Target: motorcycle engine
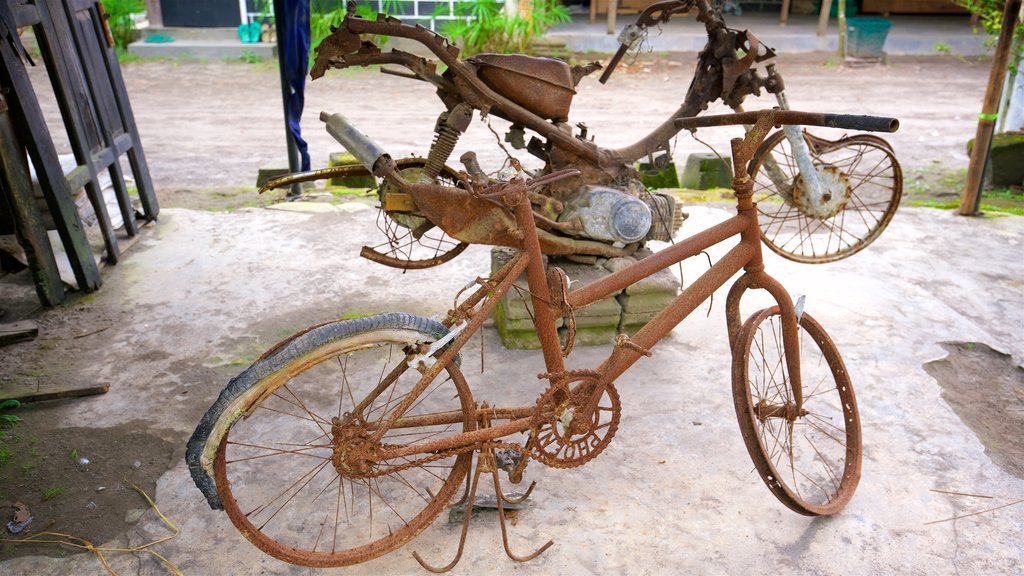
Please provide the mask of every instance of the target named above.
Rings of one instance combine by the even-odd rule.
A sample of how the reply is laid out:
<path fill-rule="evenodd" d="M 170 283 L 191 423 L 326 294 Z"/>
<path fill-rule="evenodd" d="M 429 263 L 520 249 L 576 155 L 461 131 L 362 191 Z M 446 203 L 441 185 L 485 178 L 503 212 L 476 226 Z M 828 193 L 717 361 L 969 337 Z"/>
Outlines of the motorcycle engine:
<path fill-rule="evenodd" d="M 676 205 L 674 197 L 664 194 L 653 194 L 644 192 L 638 197 L 607 186 L 588 185 L 580 188 L 564 200 L 565 210 L 558 217 L 559 222 L 578 222 L 578 229 L 568 234 L 609 242 L 620 246 L 648 240 L 669 241 L 673 233 L 679 229 L 683 218 Z"/>

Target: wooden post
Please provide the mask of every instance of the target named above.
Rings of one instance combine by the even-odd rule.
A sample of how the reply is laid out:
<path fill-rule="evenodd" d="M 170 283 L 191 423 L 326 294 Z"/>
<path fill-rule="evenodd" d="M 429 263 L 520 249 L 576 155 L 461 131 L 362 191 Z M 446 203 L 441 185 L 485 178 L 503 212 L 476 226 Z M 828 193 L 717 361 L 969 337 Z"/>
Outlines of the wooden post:
<path fill-rule="evenodd" d="M 837 52 L 838 58 L 845 58 L 846 54 L 845 50 L 846 34 L 846 17 L 845 13 L 846 9 L 846 0 L 838 0 L 837 11 L 838 41 Z"/>
<path fill-rule="evenodd" d="M 1000 33 L 996 47 L 994 58 L 978 124 L 975 141 L 968 167 L 967 177 L 958 212 L 962 215 L 977 215 L 979 206 L 985 166 L 987 161 L 1004 80 L 1007 71 L 1014 31 L 1021 6 L 1021 0 L 1009 0 L 1005 7 Z"/>
<path fill-rule="evenodd" d="M 783 0 L 780 15 L 780 21 L 779 23 L 780 27 L 785 27 L 788 22 L 788 15 L 789 13 L 791 0 Z"/>
<path fill-rule="evenodd" d="M 616 30 L 617 4 L 618 4 L 617 0 L 608 0 L 607 30 L 607 35 L 615 34 Z"/>
<path fill-rule="evenodd" d="M 832 0 L 822 0 L 821 9 L 819 16 L 816 35 L 820 37 L 824 36 L 826 32 L 832 3 Z"/>

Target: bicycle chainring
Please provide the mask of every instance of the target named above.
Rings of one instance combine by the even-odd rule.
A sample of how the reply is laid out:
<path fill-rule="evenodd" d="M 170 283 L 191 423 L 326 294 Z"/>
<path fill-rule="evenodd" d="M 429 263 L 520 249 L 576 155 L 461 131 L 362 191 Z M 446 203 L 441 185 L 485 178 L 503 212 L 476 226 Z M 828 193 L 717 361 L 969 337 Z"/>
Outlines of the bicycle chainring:
<path fill-rule="evenodd" d="M 574 420 L 576 413 L 584 408 L 596 385 L 596 374 L 590 373 L 581 374 L 575 373 L 553 383 L 538 400 L 533 419 L 528 447 L 533 458 L 548 466 L 556 468 L 570 468 L 580 466 L 596 457 L 607 447 L 617 430 L 621 414 L 620 398 L 613 384 L 609 383 L 603 392 L 591 419 L 585 424 Z"/>

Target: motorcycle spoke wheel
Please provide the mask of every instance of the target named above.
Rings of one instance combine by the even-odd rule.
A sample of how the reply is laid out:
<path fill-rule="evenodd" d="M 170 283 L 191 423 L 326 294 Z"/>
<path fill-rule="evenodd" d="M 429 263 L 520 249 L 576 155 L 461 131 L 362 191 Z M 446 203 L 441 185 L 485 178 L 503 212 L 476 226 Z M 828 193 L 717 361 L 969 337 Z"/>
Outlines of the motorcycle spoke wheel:
<path fill-rule="evenodd" d="M 384 236 L 384 240 L 373 245 L 363 247 L 361 255 L 370 260 L 387 266 L 402 269 L 423 269 L 433 267 L 452 260 L 468 247 L 468 244 L 448 236 L 441 228 L 432 225 L 424 216 L 414 212 L 387 211 L 382 206 L 377 219 L 377 227 Z M 425 163 L 425 159 L 415 158 L 403 159 L 397 163 L 400 170 L 406 177 L 421 170 Z M 445 165 L 436 182 L 448 186 L 458 186 L 458 173 Z"/>
<path fill-rule="evenodd" d="M 740 332 L 733 355 L 733 391 L 736 412 L 744 442 L 759 474 L 771 492 L 787 507 L 803 515 L 831 515 L 842 509 L 852 497 L 860 478 L 861 462 L 861 429 L 854 391 L 844 364 L 833 342 L 818 323 L 805 313 L 799 321 L 799 369 L 802 397 L 798 399 L 790 380 L 783 342 L 782 324 L 778 307 L 761 310 L 746 322 Z"/>
<path fill-rule="evenodd" d="M 872 135 L 859 135 L 833 142 L 807 136 L 814 164 L 822 178 L 830 178 L 834 185 L 842 189 L 831 208 L 816 213 L 805 208 L 794 196 L 799 190 L 799 167 L 783 131 L 778 131 L 766 140 L 752 159 L 749 171 L 754 181 L 754 199 L 758 207 L 762 241 L 773 251 L 790 260 L 806 263 L 823 263 L 843 259 L 862 250 L 874 241 L 888 225 L 898 207 L 903 188 L 902 170 L 887 142 Z"/>
<path fill-rule="evenodd" d="M 348 330 L 346 337 L 330 341 L 317 333 L 300 341 L 318 343 L 294 354 L 297 339 L 252 367 L 261 372 L 263 362 L 269 373 L 259 384 L 264 390 L 259 401 L 231 427 L 220 445 L 213 465 L 217 489 L 227 515 L 243 535 L 264 552 L 293 564 L 318 567 L 351 565 L 375 558 L 404 544 L 428 526 L 456 493 L 471 464 L 472 452 L 421 454 L 387 460 L 373 457 L 375 452 L 444 438 L 475 429 L 475 412 L 468 386 L 457 366 L 450 364 L 378 442 L 371 438 L 420 378 L 420 372 L 405 365 L 412 345 L 437 338 L 387 314 L 383 321 L 369 318 L 346 322 L 374 326 L 364 330 Z M 275 363 L 274 354 L 289 353 L 291 360 Z M 337 326 L 313 328 L 326 334 Z"/>

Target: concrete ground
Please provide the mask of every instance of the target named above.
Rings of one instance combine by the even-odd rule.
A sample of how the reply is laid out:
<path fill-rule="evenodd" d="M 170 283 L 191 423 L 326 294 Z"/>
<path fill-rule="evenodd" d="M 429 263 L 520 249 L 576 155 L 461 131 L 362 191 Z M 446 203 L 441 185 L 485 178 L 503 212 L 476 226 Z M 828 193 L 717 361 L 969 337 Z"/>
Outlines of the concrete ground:
<path fill-rule="evenodd" d="M 823 266 L 797 265 L 767 254 L 767 268 L 793 293 L 807 295 L 807 309 L 833 336 L 853 377 L 864 430 L 864 475 L 852 503 L 836 517 L 812 520 L 790 512 L 770 496 L 747 457 L 731 406 L 729 358 L 723 320 L 724 290 L 685 322 L 618 383 L 624 409 L 620 429 L 606 453 L 582 468 L 561 472 L 532 463 L 525 478 L 540 484 L 511 534 L 512 548 L 521 554 L 553 538 L 555 547 L 523 566 L 504 557 L 496 518 L 486 514 L 475 522 L 457 574 L 678 574 L 683 573 L 1022 574 L 1024 549 L 1024 480 L 1018 472 L 1024 457 L 992 441 L 1019 436 L 1022 403 L 1019 365 L 1024 361 L 1024 217 L 961 218 L 944 211 L 902 206 L 882 237 L 861 255 Z M 249 208 L 229 213 L 167 207 L 120 264 L 105 270 L 103 290 L 67 306 L 38 315 L 44 338 L 2 349 L 0 375 L 8 375 L 16 358 L 32 369 L 56 369 L 80 381 L 111 383 L 104 396 L 41 404 L 25 416 L 97 434 L 121 425 L 147 431 L 177 446 L 152 495 L 162 511 L 182 532 L 154 549 L 187 574 L 306 574 L 314 571 L 281 563 L 251 547 L 222 513 L 211 511 L 193 485 L 183 461 L 184 442 L 226 381 L 280 339 L 306 326 L 347 314 L 399 310 L 429 316 L 446 311 L 455 292 L 488 268 L 488 249 L 475 246 L 441 268 L 404 274 L 357 258 L 359 247 L 375 236 L 374 211 L 361 202 L 344 202 L 325 214 Z M 158 191 L 200 197 L 211 187 L 252 182 L 256 168 L 280 151 L 280 115 L 275 69 L 146 63 L 125 71 Z M 786 78 L 800 109 L 899 115 L 905 127 L 892 137 L 911 186 L 911 171 L 955 170 L 966 165 L 963 142 L 972 136 L 988 67 L 969 62 L 904 60 L 883 69 L 837 71 L 798 59 Z M 397 156 L 424 152 L 437 106 L 428 88 L 383 75 L 344 72 L 312 85 L 306 109 L 343 110 Z M 615 87 L 588 86 L 573 109 L 611 146 L 629 143 L 677 105 L 692 68 L 663 64 L 615 77 Z M 945 356 L 945 341 L 981 343 L 1011 355 L 1006 363 L 1016 386 L 1004 398 L 987 384 L 973 395 L 996 400 L 997 409 L 964 416 L 922 365 Z M 503 350 L 490 327 L 484 338 L 485 366 L 481 374 L 475 340 L 468 349 L 465 371 L 477 401 L 533 403 L 542 390 L 531 375 L 543 371 L 538 353 Z M 407 546 L 370 563 L 325 574 L 423 574 L 410 552 L 442 564 L 454 554 L 459 527 L 439 521 Z M 99 561 L 89 553 L 59 557 L 27 556 L 0 562 L 0 572 L 15 574 L 103 574 Z M 147 511 L 108 547 L 136 546 L 168 534 L 155 512 Z M 153 556 L 110 553 L 106 559 L 118 573 L 165 574 L 167 569 Z M 729 216 L 728 205 L 691 205 L 683 236 Z M 609 351 L 600 347 L 575 349 L 569 367 L 594 367 Z M 319 163 L 326 161 L 327 140 L 311 113 L 306 126 Z M 489 131 L 477 125 L 466 145 L 495 148 Z M 708 265 L 703 257 L 687 261 L 683 277 L 689 283 Z M 719 150 L 731 135 L 723 131 L 706 136 Z M 952 521 L 927 524 L 1008 504 L 1012 506 Z M 1002 435 L 986 432 L 985 423 L 1001 426 Z"/>
<path fill-rule="evenodd" d="M 693 573 L 1020 574 L 1024 561 L 1024 521 L 1020 505 L 955 521 L 926 524 L 1024 498 L 1024 481 L 995 463 L 973 428 L 958 417 L 922 365 L 945 355 L 941 341 L 980 342 L 1012 355 L 1016 365 L 1024 358 L 1024 217 L 963 218 L 932 209 L 902 209 L 873 248 L 846 261 L 822 266 L 797 265 L 769 255 L 766 267 L 794 293 L 807 295 L 807 309 L 829 330 L 846 359 L 857 392 L 864 432 L 864 474 L 854 500 L 835 518 L 809 519 L 788 511 L 769 495 L 746 456 L 731 408 L 729 359 L 723 321 L 724 289 L 654 349 L 654 355 L 618 381 L 624 412 L 619 432 L 606 453 L 582 468 L 561 472 L 532 463 L 526 477 L 540 482 L 534 497 L 511 532 L 512 547 L 519 554 L 552 538 L 556 545 L 530 564 L 518 565 L 504 557 L 494 515 L 477 518 L 457 574 L 668 574 Z M 136 322 L 114 323 L 103 333 L 104 347 L 83 352 L 78 376 L 112 383 L 107 395 L 61 403 L 46 410 L 64 426 L 112 426 L 128 422 L 163 431 L 183 440 L 235 368 L 222 366 L 233 358 L 252 357 L 298 327 L 347 314 L 398 309 L 427 316 L 443 312 L 455 290 L 488 268 L 487 248 L 475 247 L 444 267 L 405 275 L 356 258 L 358 248 L 373 230 L 372 209 L 353 203 L 326 215 L 252 208 L 229 214 L 167 209 L 124 263 L 107 271 L 103 290 L 76 311 L 83 320 L 133 309 Z M 157 484 L 156 503 L 182 533 L 155 548 L 187 574 L 309 574 L 260 553 L 241 537 L 224 514 L 210 510 L 192 483 L 180 452 Z M 474 341 L 463 365 L 477 401 L 532 402 L 541 391 L 531 375 L 543 371 L 539 354 L 504 350 L 490 327 L 485 338 L 486 369 L 480 374 Z M 439 564 L 454 553 L 459 526 L 439 521 L 405 548 L 359 567 L 322 571 L 333 574 L 418 574 L 412 550 Z M 3 572 L 13 574 L 99 574 L 97 558 L 81 553 L 67 558 L 25 557 L 3 563 Z M 158 574 L 164 570 L 154 557 L 108 554 L 108 561 L 120 573 Z M 167 532 L 152 510 L 113 546 L 150 541 Z M 689 233 L 728 216 L 728 206 L 694 206 L 683 231 Z M 594 367 L 609 350 L 579 347 L 568 361 L 573 368 Z M 688 260 L 683 275 L 691 280 L 707 266 L 703 257 Z M 946 494 L 937 490 L 994 496 L 987 500 Z"/>

